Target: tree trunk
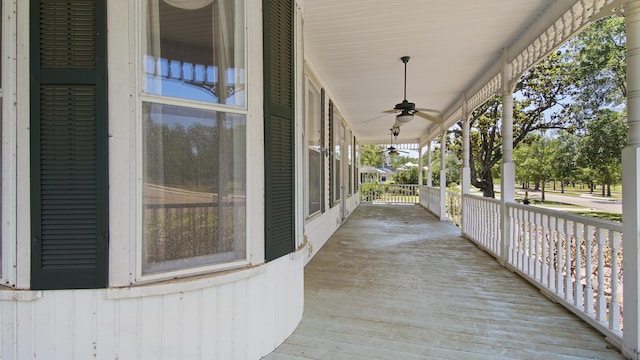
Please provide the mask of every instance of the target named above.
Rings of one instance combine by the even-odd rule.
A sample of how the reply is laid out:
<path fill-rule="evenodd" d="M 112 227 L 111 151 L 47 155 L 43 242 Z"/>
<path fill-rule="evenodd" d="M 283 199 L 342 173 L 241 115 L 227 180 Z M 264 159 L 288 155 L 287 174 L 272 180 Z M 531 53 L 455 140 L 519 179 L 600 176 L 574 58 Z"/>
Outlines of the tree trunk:
<path fill-rule="evenodd" d="M 541 191 L 541 199 L 544 203 L 545 199 L 545 184 L 547 182 L 543 180 L 542 182 Z"/>
<path fill-rule="evenodd" d="M 483 194 L 483 197 L 491 198 L 495 198 L 494 185 L 493 180 L 491 176 L 485 178 L 484 187 L 482 190 Z"/>
<path fill-rule="evenodd" d="M 607 197 L 611 197 L 611 185 L 609 184 L 607 184 Z"/>
<path fill-rule="evenodd" d="M 553 190 L 556 191 L 556 182 L 557 181 L 553 180 Z"/>
<path fill-rule="evenodd" d="M 564 194 L 564 187 L 565 189 L 564 181 L 561 181 L 561 193 Z"/>
<path fill-rule="evenodd" d="M 496 194 L 494 190 L 493 189 L 493 178 L 490 173 L 483 173 L 484 180 L 482 183 L 484 186 L 481 188 L 482 192 L 482 196 L 490 198 L 495 198 Z"/>
<path fill-rule="evenodd" d="M 605 197 L 605 185 L 603 182 L 602 187 L 601 193 L 602 197 Z"/>

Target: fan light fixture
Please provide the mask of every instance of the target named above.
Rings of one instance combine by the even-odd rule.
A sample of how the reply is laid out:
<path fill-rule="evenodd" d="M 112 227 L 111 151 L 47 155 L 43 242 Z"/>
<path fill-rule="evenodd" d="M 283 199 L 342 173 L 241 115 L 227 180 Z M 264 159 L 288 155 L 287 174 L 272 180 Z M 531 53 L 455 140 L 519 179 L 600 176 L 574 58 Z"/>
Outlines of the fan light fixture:
<path fill-rule="evenodd" d="M 402 112 L 396 116 L 396 120 L 401 123 L 407 123 L 413 120 L 413 115 L 410 111 L 406 110 L 402 110 Z"/>

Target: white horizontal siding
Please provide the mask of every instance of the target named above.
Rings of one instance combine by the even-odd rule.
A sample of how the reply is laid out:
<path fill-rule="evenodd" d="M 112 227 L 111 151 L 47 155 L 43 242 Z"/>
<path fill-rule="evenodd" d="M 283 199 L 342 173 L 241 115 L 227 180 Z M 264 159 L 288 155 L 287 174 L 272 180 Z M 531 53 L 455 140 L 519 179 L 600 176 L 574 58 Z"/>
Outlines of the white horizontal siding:
<path fill-rule="evenodd" d="M 132 291 L 117 289 L 42 291 L 40 297 L 21 301 L 10 295 L 11 290 L 2 291 L 0 298 L 0 319 L 1 359 L 156 359 L 257 359 L 271 351 L 289 336 L 301 319 L 303 307 L 303 257 L 296 253 L 262 265 L 262 271 L 244 270 L 251 275 L 244 277 L 230 276 L 228 281 L 203 281 L 203 277 L 177 280 L 168 285 L 162 283 L 163 291 L 154 291 L 154 285 L 144 285 L 145 291 Z"/>

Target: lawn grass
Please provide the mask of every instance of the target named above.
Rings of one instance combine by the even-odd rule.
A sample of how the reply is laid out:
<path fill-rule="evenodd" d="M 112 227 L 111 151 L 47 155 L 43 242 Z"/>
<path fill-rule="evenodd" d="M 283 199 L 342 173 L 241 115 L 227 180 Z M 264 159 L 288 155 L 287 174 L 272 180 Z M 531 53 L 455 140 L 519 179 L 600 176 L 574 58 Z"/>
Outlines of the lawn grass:
<path fill-rule="evenodd" d="M 584 216 L 592 217 L 605 220 L 620 222 L 622 221 L 622 214 L 598 211 L 583 211 L 579 210 L 577 211 L 571 211 L 572 213 Z"/>

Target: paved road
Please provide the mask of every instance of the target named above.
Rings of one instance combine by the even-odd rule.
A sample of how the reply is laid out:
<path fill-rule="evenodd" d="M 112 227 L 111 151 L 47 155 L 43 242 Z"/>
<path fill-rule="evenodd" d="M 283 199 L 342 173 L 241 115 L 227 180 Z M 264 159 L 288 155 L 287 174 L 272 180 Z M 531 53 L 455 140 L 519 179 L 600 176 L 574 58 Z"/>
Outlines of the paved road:
<path fill-rule="evenodd" d="M 592 197 L 586 194 L 579 197 L 573 196 L 568 196 L 555 193 L 546 192 L 545 195 L 546 200 L 560 202 L 582 206 L 590 208 L 594 210 L 618 213 L 622 213 L 622 201 L 613 199 L 605 199 L 597 197 Z M 540 198 L 540 192 L 529 191 L 529 196 L 531 197 Z M 519 190 L 517 194 L 521 194 Z"/>

